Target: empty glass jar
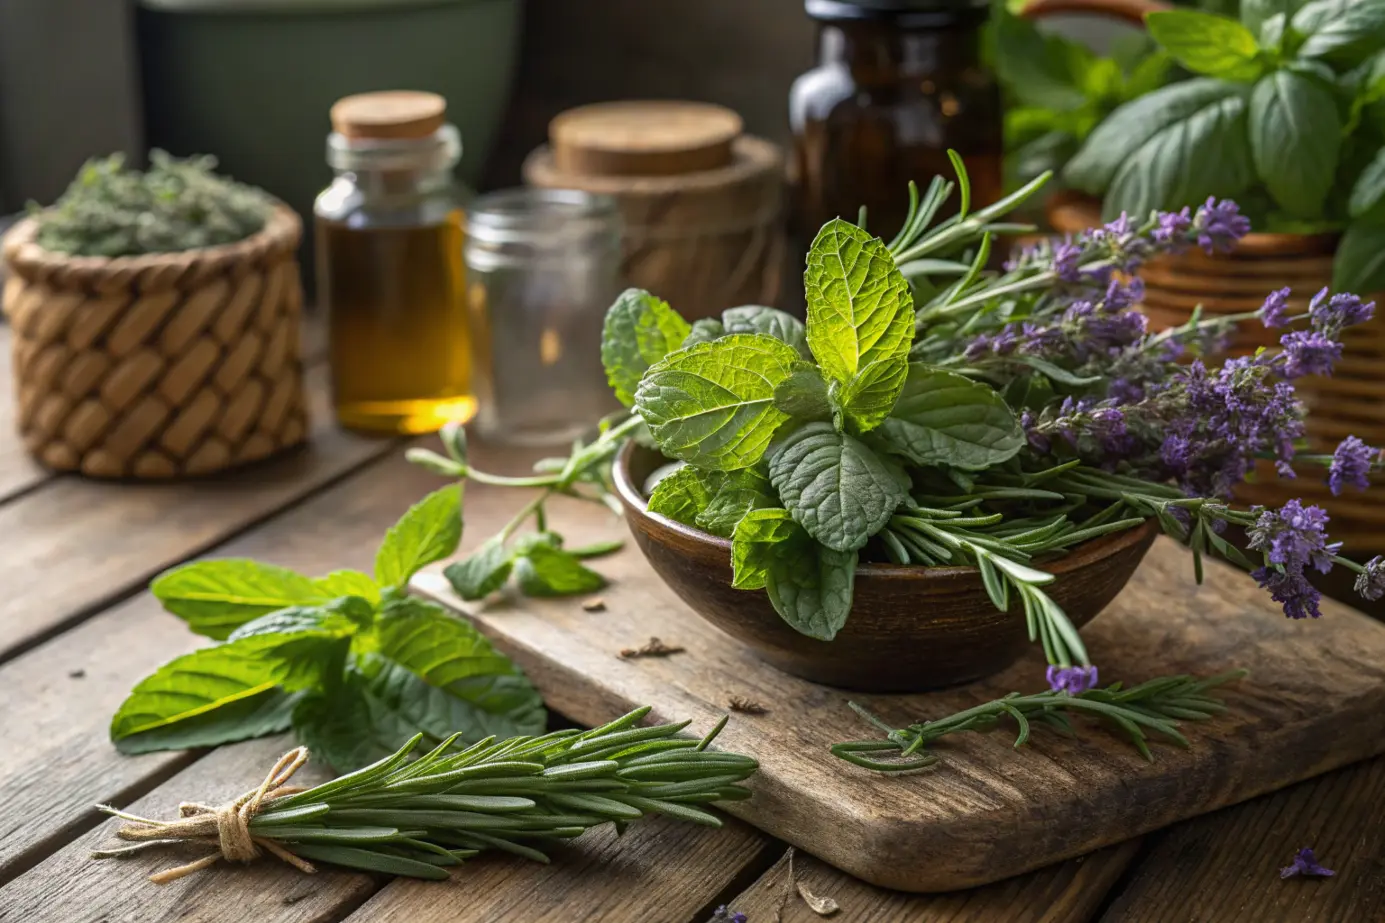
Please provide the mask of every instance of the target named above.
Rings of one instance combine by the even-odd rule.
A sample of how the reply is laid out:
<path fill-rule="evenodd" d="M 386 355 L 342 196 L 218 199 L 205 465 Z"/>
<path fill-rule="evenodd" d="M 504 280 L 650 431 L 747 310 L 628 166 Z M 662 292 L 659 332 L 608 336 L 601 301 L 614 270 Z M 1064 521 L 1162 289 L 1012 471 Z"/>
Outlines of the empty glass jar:
<path fill-rule="evenodd" d="M 476 389 L 479 405 L 475 428 L 484 440 L 533 445 L 566 443 L 594 428 L 599 419 L 619 406 L 607 385 L 600 357 L 601 331 L 605 313 L 619 292 L 620 222 L 616 204 L 612 197 L 571 190 L 525 188 L 495 192 L 477 199 L 469 210 L 465 255 L 475 348 Z"/>

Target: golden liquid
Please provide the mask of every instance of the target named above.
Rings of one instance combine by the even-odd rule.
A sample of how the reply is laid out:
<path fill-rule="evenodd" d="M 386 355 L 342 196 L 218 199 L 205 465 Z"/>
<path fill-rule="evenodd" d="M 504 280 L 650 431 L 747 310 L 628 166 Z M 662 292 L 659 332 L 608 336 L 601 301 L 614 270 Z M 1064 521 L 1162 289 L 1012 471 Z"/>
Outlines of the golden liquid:
<path fill-rule="evenodd" d="M 330 325 L 330 348 L 335 410 L 339 421 L 348 428 L 401 433 L 433 432 L 449 421 L 470 419 L 477 408 L 472 386 L 471 335 L 465 293 L 462 212 L 452 211 L 443 223 L 427 226 L 351 228 L 341 223 L 318 219 L 319 287 Z"/>

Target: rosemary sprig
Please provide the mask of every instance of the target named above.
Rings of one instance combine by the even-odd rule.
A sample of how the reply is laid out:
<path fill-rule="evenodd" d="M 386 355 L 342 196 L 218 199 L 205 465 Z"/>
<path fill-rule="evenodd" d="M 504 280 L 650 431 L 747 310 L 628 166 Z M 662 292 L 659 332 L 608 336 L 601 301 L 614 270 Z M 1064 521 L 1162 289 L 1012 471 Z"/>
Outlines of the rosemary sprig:
<path fill-rule="evenodd" d="M 1073 734 L 1069 711 L 1101 719 L 1128 738 L 1147 760 L 1154 760 L 1148 744 L 1151 733 L 1177 746 L 1188 747 L 1188 741 L 1178 729 L 1182 720 L 1205 720 L 1227 709 L 1221 700 L 1209 694 L 1209 690 L 1244 677 L 1248 671 L 1235 670 L 1202 679 L 1185 675 L 1156 678 L 1127 689 L 1118 682 L 1103 688 L 1094 688 L 1077 695 L 1052 690 L 1028 695 L 1013 693 L 944 718 L 894 729 L 853 701 L 849 707 L 886 734 L 887 740 L 848 741 L 831 746 L 833 755 L 866 769 L 889 773 L 921 769 L 937 763 L 940 757 L 924 748 L 944 736 L 955 732 L 992 730 L 1007 716 L 1018 724 L 1016 749 L 1028 741 L 1032 722 L 1039 721 L 1068 736 Z M 896 759 L 880 760 L 862 754 L 896 751 Z"/>
<path fill-rule="evenodd" d="M 637 727 L 651 709 L 645 706 L 593 731 L 563 730 L 536 737 L 488 738 L 468 747 L 458 746 L 456 734 L 416 760 L 409 758 L 423 737 L 418 735 L 396 753 L 369 766 L 302 792 L 281 791 L 288 777 L 307 757 L 301 753 L 286 774 L 278 766 L 261 789 L 225 807 L 200 809 L 197 814 L 166 822 L 140 818 L 106 807 L 101 810 L 132 822 L 117 834 L 141 845 L 93 854 L 95 858 L 115 857 L 179 841 L 220 842 L 223 856 L 231 857 L 217 823 L 240 816 L 243 837 L 298 868 L 311 869 L 306 860 L 377 872 L 431 879 L 447 878 L 444 868 L 492 848 L 541 862 L 549 861 L 540 847 L 610 821 L 620 826 L 651 813 L 716 827 L 721 821 L 702 807 L 715 802 L 747 799 L 751 792 L 738 785 L 759 767 L 751 757 L 707 749 L 728 721 L 725 717 L 701 740 L 676 737 L 690 722 Z M 218 855 L 154 876 L 165 882 L 212 864 Z"/>

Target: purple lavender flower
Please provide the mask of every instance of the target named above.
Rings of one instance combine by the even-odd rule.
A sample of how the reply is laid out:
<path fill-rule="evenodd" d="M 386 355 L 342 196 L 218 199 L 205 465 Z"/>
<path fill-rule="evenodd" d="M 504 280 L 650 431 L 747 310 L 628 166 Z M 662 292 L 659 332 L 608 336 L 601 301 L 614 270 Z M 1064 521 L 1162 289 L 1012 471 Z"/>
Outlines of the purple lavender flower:
<path fill-rule="evenodd" d="M 1301 571 L 1305 565 L 1310 565 L 1322 573 L 1326 573 L 1333 567 L 1331 558 L 1340 548 L 1340 543 L 1327 544 L 1325 527 L 1330 518 L 1323 509 L 1315 505 L 1304 506 L 1299 499 L 1290 499 L 1279 511 L 1258 506 L 1252 510 L 1259 518 L 1248 530 L 1249 547 L 1265 553 L 1270 563 Z"/>
<path fill-rule="evenodd" d="M 1083 666 L 1059 667 L 1051 665 L 1047 668 L 1046 677 L 1052 691 L 1065 693 L 1076 696 L 1098 685 L 1098 669 L 1095 665 Z"/>
<path fill-rule="evenodd" d="M 1294 378 L 1309 375 L 1330 376 L 1336 362 L 1342 355 L 1342 344 L 1315 330 L 1311 331 L 1294 331 L 1282 336 L 1280 341 L 1283 348 L 1283 369 L 1285 377 Z"/>
<path fill-rule="evenodd" d="M 1261 587 L 1270 591 L 1272 599 L 1283 607 L 1286 617 L 1297 620 L 1305 618 L 1319 618 L 1321 614 L 1319 607 L 1322 595 L 1310 584 L 1302 573 L 1287 573 L 1271 568 L 1263 567 L 1252 570 L 1251 575 Z"/>
<path fill-rule="evenodd" d="M 1328 289 L 1324 288 L 1310 301 L 1309 316 L 1314 329 L 1330 338 L 1337 338 L 1343 328 L 1366 322 L 1373 317 L 1375 302 L 1363 302 L 1358 296 L 1348 293 L 1339 293 L 1324 301 Z"/>
<path fill-rule="evenodd" d="M 1158 212 L 1157 217 L 1157 227 L 1152 231 L 1151 236 L 1156 242 L 1176 245 L 1184 243 L 1188 231 L 1192 224 L 1189 207 L 1185 207 L 1178 212 Z"/>
<path fill-rule="evenodd" d="M 1070 241 L 1065 241 L 1054 246 L 1052 257 L 1052 270 L 1061 281 L 1072 283 L 1080 282 L 1082 277 L 1079 267 L 1079 261 L 1083 252 L 1080 246 Z"/>
<path fill-rule="evenodd" d="M 1108 284 L 1103 301 L 1103 307 L 1106 312 L 1113 312 L 1122 311 L 1138 304 L 1143 300 L 1145 292 L 1144 282 L 1137 277 L 1125 283 L 1113 278 Z"/>
<path fill-rule="evenodd" d="M 730 910 L 725 904 L 717 907 L 712 916 L 712 921 L 725 921 L 725 923 L 747 923 L 747 915 L 741 912 Z"/>
<path fill-rule="evenodd" d="M 1021 425 L 1025 432 L 1029 445 L 1037 452 L 1042 455 L 1047 455 L 1051 453 L 1052 447 L 1051 440 L 1044 433 L 1039 430 L 1035 415 L 1030 410 L 1026 410 L 1021 413 L 1020 420 Z"/>
<path fill-rule="evenodd" d="M 1273 328 L 1286 326 L 1290 322 L 1288 300 L 1292 290 L 1286 287 L 1271 293 L 1257 313 L 1260 319 L 1266 328 Z"/>
<path fill-rule="evenodd" d="M 1319 864 L 1315 857 L 1313 848 L 1307 847 L 1298 850 L 1291 865 L 1280 870 L 1281 880 L 1299 876 L 1332 877 L 1336 872 L 1326 868 Z"/>
<path fill-rule="evenodd" d="M 1339 495 L 1345 485 L 1351 485 L 1363 490 L 1370 486 L 1369 475 L 1374 463 L 1381 457 L 1381 451 L 1367 445 L 1356 436 L 1349 436 L 1338 445 L 1334 452 L 1328 475 L 1328 485 L 1334 495 Z"/>
<path fill-rule="evenodd" d="M 1385 557 L 1376 556 L 1365 564 L 1365 572 L 1357 576 L 1354 586 L 1355 593 L 1370 601 L 1376 601 L 1385 595 Z"/>
<path fill-rule="evenodd" d="M 1199 208 L 1193 220 L 1192 228 L 1197 234 L 1197 242 L 1207 254 L 1230 251 L 1240 239 L 1250 232 L 1251 226 L 1249 220 L 1239 213 L 1239 206 L 1233 201 L 1228 199 L 1219 201 L 1214 197 L 1209 197 L 1204 205 Z"/>

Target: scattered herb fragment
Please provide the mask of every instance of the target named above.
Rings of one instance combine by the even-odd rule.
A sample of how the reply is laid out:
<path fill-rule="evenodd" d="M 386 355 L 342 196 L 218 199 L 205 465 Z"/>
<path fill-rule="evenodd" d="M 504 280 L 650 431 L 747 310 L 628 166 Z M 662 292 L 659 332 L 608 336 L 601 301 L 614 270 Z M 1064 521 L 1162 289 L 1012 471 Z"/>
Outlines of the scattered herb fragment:
<path fill-rule="evenodd" d="M 210 746 L 289 730 L 337 770 L 348 771 L 390 754 L 420 731 L 431 744 L 460 732 L 466 741 L 540 732 L 547 721 L 541 699 L 524 674 L 469 624 L 435 605 L 406 595 L 407 582 L 419 568 L 453 554 L 462 535 L 460 487 L 450 485 L 423 498 L 390 529 L 376 555 L 374 575 L 346 569 L 314 579 L 280 567 L 239 559 L 206 560 L 176 568 L 158 577 L 150 588 L 166 609 L 184 619 L 193 631 L 220 642 L 172 660 L 138 683 L 111 721 L 110 736 L 122 753 Z"/>
<path fill-rule="evenodd" d="M 716 923 L 748 923 L 748 918 L 746 914 L 729 909 L 726 905 L 721 905 L 714 911 L 711 919 Z"/>
<path fill-rule="evenodd" d="M 582 610 L 589 612 L 600 612 L 605 611 L 607 607 L 604 599 L 600 597 L 593 597 L 582 602 Z"/>
<path fill-rule="evenodd" d="M 75 669 L 68 672 L 68 677 L 72 679 L 83 679 L 86 675 L 86 670 L 78 668 L 80 669 Z"/>
<path fill-rule="evenodd" d="M 797 892 L 811 910 L 819 916 L 828 917 L 839 911 L 840 907 L 836 901 L 829 897 L 818 896 L 812 893 L 802 881 L 796 881 L 795 885 Z"/>
<path fill-rule="evenodd" d="M 737 696 L 731 696 L 728 702 L 728 708 L 735 712 L 751 715 L 763 715 L 768 713 L 769 709 L 763 705 L 755 701 L 745 698 Z"/>
<path fill-rule="evenodd" d="M 1336 874 L 1334 870 L 1327 869 L 1319 864 L 1315 857 L 1313 847 L 1304 847 L 1297 852 L 1290 866 L 1282 868 L 1280 872 L 1281 880 L 1300 876 L 1311 877 L 1330 877 Z"/>
<path fill-rule="evenodd" d="M 639 648 L 623 648 L 619 653 L 620 659 L 633 659 L 649 657 L 665 657 L 686 651 L 683 647 L 666 645 L 658 637 L 651 637 L 650 642 Z"/>
<path fill-rule="evenodd" d="M 1154 760 L 1148 745 L 1148 735 L 1152 733 L 1182 748 L 1189 743 L 1178 729 L 1182 720 L 1204 720 L 1227 710 L 1223 702 L 1208 691 L 1248 675 L 1245 670 L 1236 670 L 1203 679 L 1187 676 L 1160 677 L 1126 689 L 1118 682 L 1104 688 L 1092 688 L 1075 695 L 1057 690 L 1030 694 L 1012 693 L 1000 699 L 970 708 L 949 717 L 894 729 L 852 701 L 852 709 L 888 736 L 886 740 L 844 742 L 831 746 L 833 755 L 864 768 L 887 773 L 927 768 L 940 759 L 925 747 L 948 734 L 963 731 L 988 731 L 1008 716 L 1018 724 L 1017 749 L 1029 740 L 1031 721 L 1039 721 L 1066 735 L 1075 732 L 1066 712 L 1070 711 L 1105 720 L 1128 739 L 1148 761 Z M 898 758 L 884 761 L 863 754 L 894 752 Z"/>
<path fill-rule="evenodd" d="M 455 733 L 415 760 L 410 758 L 424 738 L 415 734 L 399 751 L 357 771 L 303 791 L 287 784 L 309 756 L 301 746 L 280 759 L 260 786 L 225 806 L 185 805 L 179 819 L 159 822 L 103 806 L 100 810 L 129 822 L 116 835 L 136 845 L 93 853 L 93 858 L 116 858 L 180 842 L 198 842 L 214 850 L 205 857 L 151 876 L 159 884 L 208 868 L 220 860 L 248 862 L 265 851 L 307 873 L 319 862 L 380 873 L 439 880 L 448 878 L 445 869 L 490 848 L 547 863 L 540 847 L 554 840 L 571 838 L 605 822 L 624 824 L 652 813 L 719 828 L 721 821 L 704 806 L 720 801 L 747 799 L 751 792 L 738 785 L 759 767 L 751 757 L 707 749 L 725 725 L 725 717 L 701 740 L 677 736 L 690 722 L 638 727 L 650 710 L 646 706 L 589 732 L 572 729 L 502 740 L 487 737 L 467 747 Z"/>

